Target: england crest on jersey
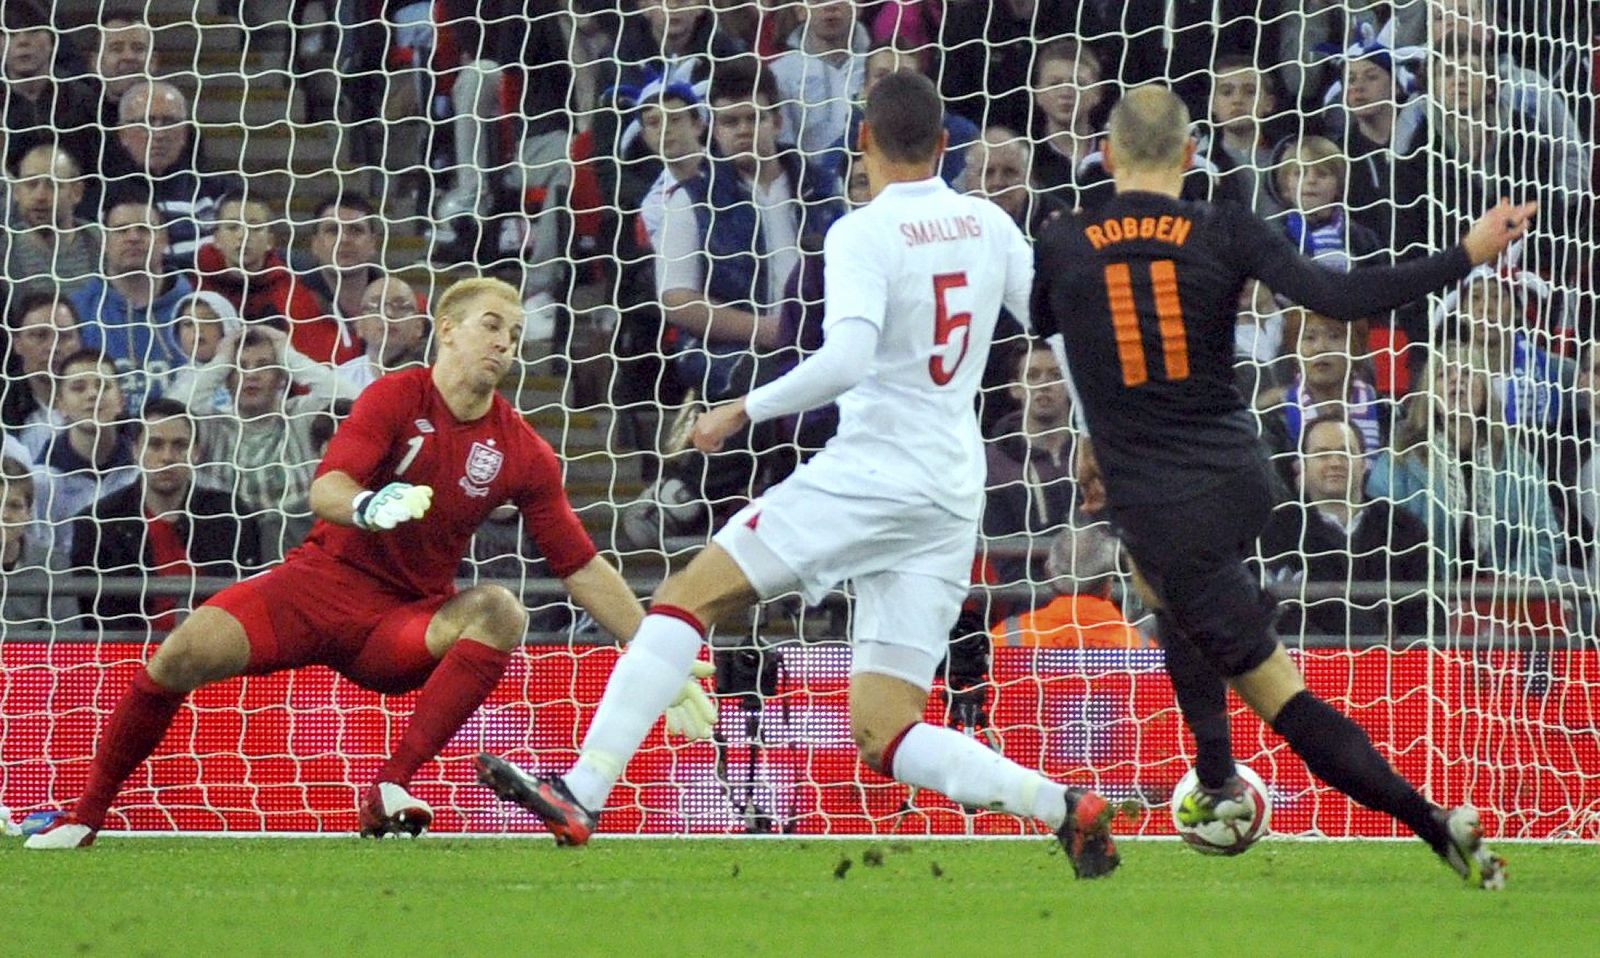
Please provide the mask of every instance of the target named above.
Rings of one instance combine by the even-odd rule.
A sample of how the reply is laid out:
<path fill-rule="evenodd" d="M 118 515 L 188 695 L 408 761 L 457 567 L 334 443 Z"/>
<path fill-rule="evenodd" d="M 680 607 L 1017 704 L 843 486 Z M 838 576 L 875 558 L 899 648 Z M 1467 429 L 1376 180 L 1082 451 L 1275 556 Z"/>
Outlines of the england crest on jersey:
<path fill-rule="evenodd" d="M 483 443 L 475 441 L 470 448 L 465 468 L 467 481 L 479 486 L 486 486 L 494 480 L 503 466 L 504 455 L 501 451 Z"/>

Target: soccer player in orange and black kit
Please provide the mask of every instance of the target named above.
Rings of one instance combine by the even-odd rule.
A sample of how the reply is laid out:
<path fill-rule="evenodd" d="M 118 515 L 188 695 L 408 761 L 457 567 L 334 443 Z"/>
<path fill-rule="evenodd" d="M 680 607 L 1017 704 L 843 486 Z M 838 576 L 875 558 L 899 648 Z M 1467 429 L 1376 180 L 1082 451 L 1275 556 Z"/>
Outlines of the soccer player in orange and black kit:
<path fill-rule="evenodd" d="M 1253 801 L 1236 779 L 1229 750 L 1223 679 L 1300 754 L 1315 775 L 1368 807 L 1390 813 L 1414 831 L 1466 880 L 1477 887 L 1502 888 L 1505 864 L 1484 846 L 1477 812 L 1468 806 L 1447 811 L 1428 802 L 1382 758 L 1359 726 L 1308 691 L 1274 631 L 1273 603 L 1243 564 L 1273 505 L 1267 461 L 1258 444 L 1256 423 L 1234 384 L 1233 335 L 1239 291 L 1250 277 L 1321 314 L 1351 321 L 1387 311 L 1462 279 L 1474 265 L 1491 261 L 1525 231 L 1536 207 L 1502 202 L 1474 225 L 1460 246 L 1393 268 L 1338 274 L 1306 261 L 1281 234 L 1242 208 L 1179 200 L 1183 172 L 1194 148 L 1184 104 L 1163 86 L 1131 90 L 1111 114 L 1107 160 L 1116 182 L 1117 196 L 1093 214 L 1060 219 L 1041 239 L 1035 326 L 1063 349 L 1076 404 L 1093 446 L 1078 464 L 1079 480 L 1105 507 L 1140 575 L 1147 598 L 1160 609 L 1161 636 L 1180 707 L 1197 736 L 1203 793 L 1198 812 L 1231 819 L 1254 815 Z"/>
<path fill-rule="evenodd" d="M 516 289 L 496 279 L 467 279 L 452 286 L 437 302 L 436 365 L 384 376 L 365 390 L 330 443 L 311 489 L 311 506 L 319 520 L 306 541 L 275 569 L 222 590 L 183 622 L 136 675 L 103 731 L 84 792 L 70 812 L 27 841 L 28 849 L 78 849 L 91 845 L 121 784 L 160 742 L 188 693 L 205 684 L 313 664 L 327 665 L 364 688 L 392 695 L 420 688 L 410 725 L 359 804 L 363 834 L 421 833 L 432 821 L 432 809 L 406 790 L 412 775 L 442 747 L 493 690 L 525 632 L 526 616 L 520 600 L 505 588 L 484 584 L 457 592 L 454 574 L 472 536 L 491 511 L 508 502 L 519 508 L 554 575 L 561 578 L 574 600 L 615 636 L 631 637 L 643 618 L 643 606 L 613 566 L 601 557 L 567 501 L 558 457 L 497 390 L 521 340 L 523 309 Z M 692 676 L 668 708 L 668 729 L 707 738 L 716 711 Z"/>

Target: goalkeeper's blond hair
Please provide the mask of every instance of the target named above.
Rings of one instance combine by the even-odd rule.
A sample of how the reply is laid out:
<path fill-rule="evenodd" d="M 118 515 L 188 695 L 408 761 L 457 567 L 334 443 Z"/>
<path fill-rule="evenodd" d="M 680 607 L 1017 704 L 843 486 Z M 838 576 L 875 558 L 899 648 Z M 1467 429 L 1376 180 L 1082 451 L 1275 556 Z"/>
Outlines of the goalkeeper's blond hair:
<path fill-rule="evenodd" d="M 493 298 L 515 306 L 517 313 L 521 313 L 521 297 L 517 289 L 505 281 L 488 277 L 475 277 L 459 281 L 450 286 L 439 298 L 434 308 L 437 323 L 460 321 L 464 316 L 467 305 L 474 301 L 485 298 Z"/>

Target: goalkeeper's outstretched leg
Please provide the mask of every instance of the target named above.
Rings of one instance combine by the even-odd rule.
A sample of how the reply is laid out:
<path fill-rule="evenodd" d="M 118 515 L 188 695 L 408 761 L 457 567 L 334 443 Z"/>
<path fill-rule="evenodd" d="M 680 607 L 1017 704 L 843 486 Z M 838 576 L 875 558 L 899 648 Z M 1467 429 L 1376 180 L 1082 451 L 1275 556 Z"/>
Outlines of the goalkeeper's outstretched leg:
<path fill-rule="evenodd" d="M 232 586 L 195 611 L 162 645 L 146 667 L 136 675 L 103 730 L 85 790 L 70 810 L 45 830 L 31 837 L 25 846 L 34 850 L 81 848 L 92 845 L 122 784 L 157 748 L 188 694 L 203 686 L 245 674 L 265 674 L 309 664 L 328 664 L 362 687 L 391 695 L 421 689 L 412 719 L 395 750 L 361 798 L 359 812 L 362 835 L 422 834 L 432 822 L 432 808 L 408 792 L 411 778 L 423 763 L 430 761 L 494 688 L 525 631 L 525 609 L 509 591 L 495 586 L 477 586 L 454 595 L 403 603 L 376 597 L 361 582 L 340 578 L 336 567 L 290 562 L 268 574 Z"/>

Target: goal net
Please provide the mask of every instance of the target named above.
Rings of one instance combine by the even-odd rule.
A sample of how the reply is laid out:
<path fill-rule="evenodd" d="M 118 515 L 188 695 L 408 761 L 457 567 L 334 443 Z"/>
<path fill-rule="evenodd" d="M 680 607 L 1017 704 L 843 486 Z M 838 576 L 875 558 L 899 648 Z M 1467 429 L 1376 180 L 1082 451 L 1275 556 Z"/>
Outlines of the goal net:
<path fill-rule="evenodd" d="M 1031 236 L 1112 192 L 1100 140 L 1111 105 L 1137 83 L 1168 82 L 1189 104 L 1197 148 L 1185 195 L 1248 205 L 1324 266 L 1358 272 L 1449 247 L 1499 196 L 1541 204 L 1535 230 L 1512 254 L 1430 301 L 1346 326 L 1306 312 L 1254 283 L 1242 291 L 1234 340 L 1240 392 L 1255 411 L 1283 491 L 1253 566 L 1282 604 L 1280 633 L 1316 691 L 1353 716 L 1434 802 L 1478 804 L 1493 835 L 1522 838 L 1600 838 L 1600 694 L 1596 298 L 1596 12 L 1579 0 L 1403 0 L 1393 3 L 1254 0 L 1139 4 L 948 0 L 433 0 L 96 0 L 59 4 L 7 0 L 0 42 L 7 211 L 0 247 L 5 312 L 3 577 L 0 581 L 0 803 L 19 813 L 69 804 L 84 786 L 97 737 L 131 677 L 175 624 L 223 585 L 271 566 L 306 535 L 311 471 L 351 399 L 378 374 L 426 359 L 427 307 L 454 278 L 496 275 L 525 297 L 523 361 L 504 391 L 563 458 L 569 495 L 596 542 L 644 596 L 732 513 L 823 445 L 835 424 L 828 410 L 758 428 L 710 458 L 683 449 L 693 411 L 780 375 L 821 343 L 821 239 L 831 221 L 869 198 L 854 133 L 865 88 L 893 69 L 923 70 L 946 96 L 949 145 L 939 175 L 1004 207 Z M 1028 767 L 1151 807 L 1132 833 L 1168 833 L 1164 803 L 1194 755 L 1143 610 L 1105 527 L 1077 510 L 1070 409 L 1055 361 L 1003 317 L 979 405 L 991 481 L 971 592 L 926 719 L 966 730 Z M 715 742 L 684 744 L 653 731 L 612 797 L 602 827 L 620 833 L 1027 834 L 1014 819 L 909 791 L 860 765 L 847 720 L 849 589 L 814 605 L 787 596 L 714 631 L 721 718 Z M 359 797 L 407 725 L 415 695 L 379 696 L 317 667 L 202 688 L 121 794 L 108 828 L 349 832 Z M 474 783 L 470 757 L 482 748 L 546 770 L 571 763 L 618 653 L 560 588 L 515 515 L 480 529 L 460 578 L 507 584 L 531 610 L 529 639 L 493 695 L 413 783 L 446 832 L 536 831 Z M 1332 793 L 1234 700 L 1234 750 L 1271 784 L 1278 832 L 1313 836 L 1398 835 L 1397 825 Z"/>

